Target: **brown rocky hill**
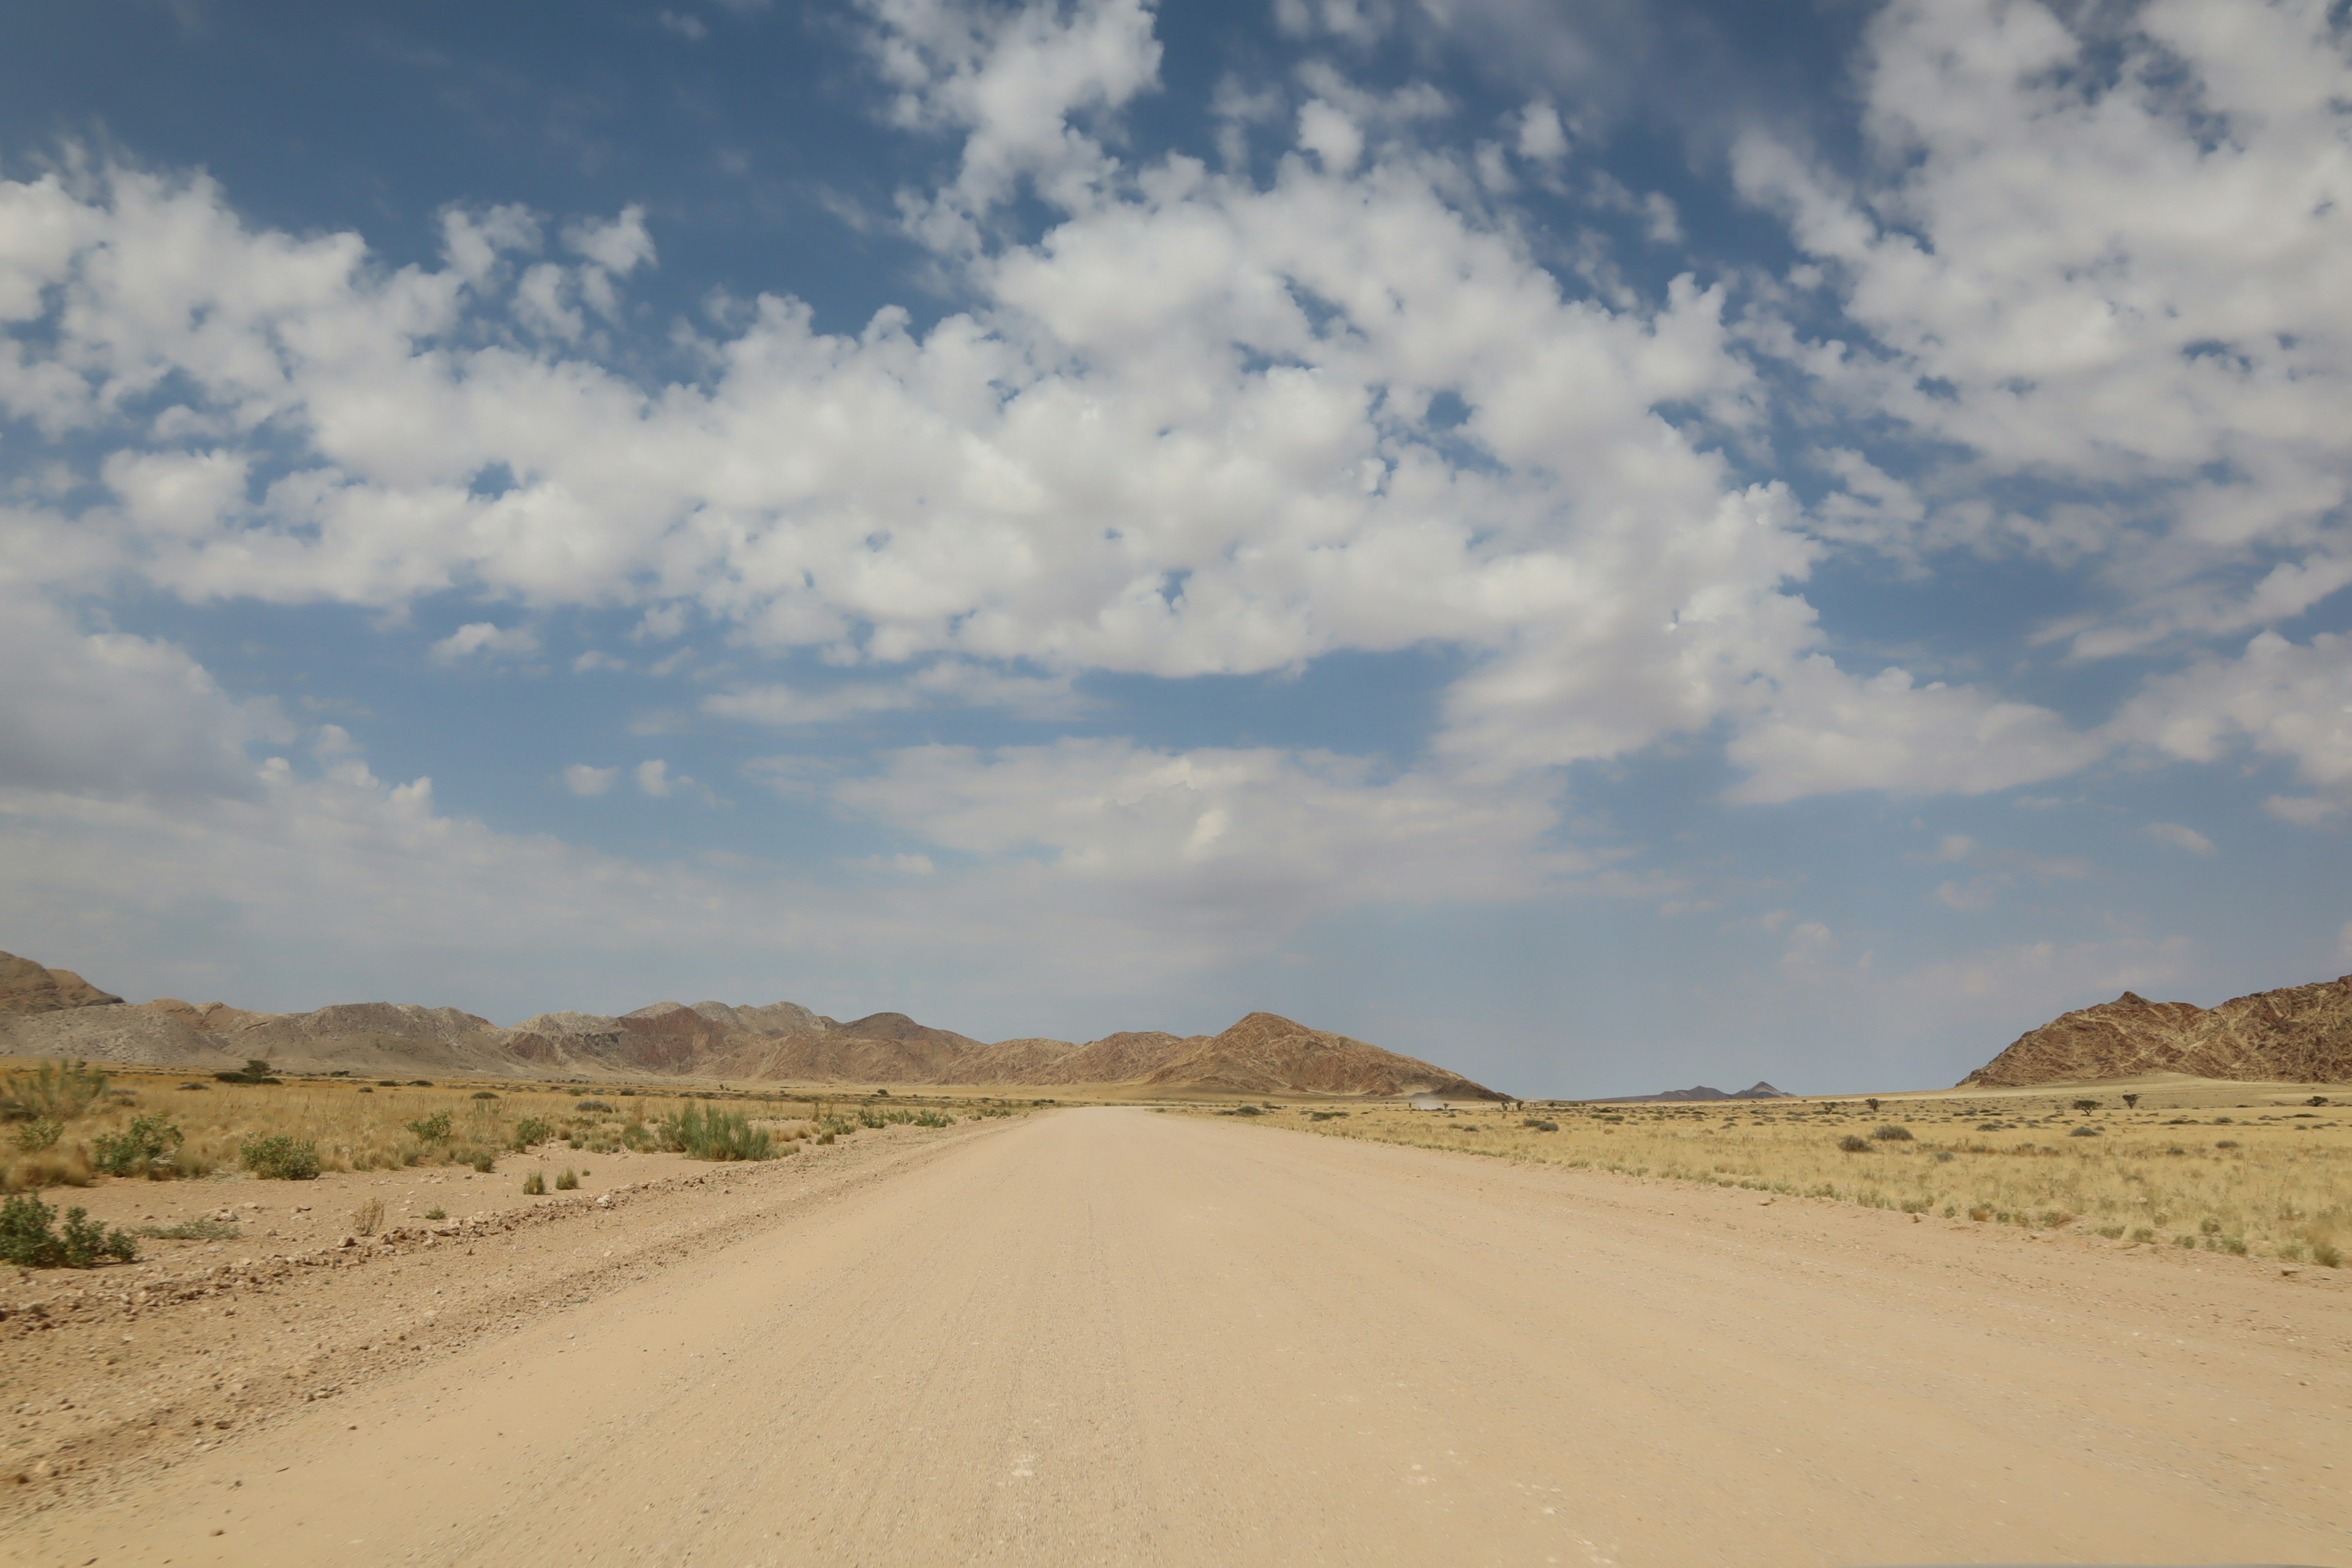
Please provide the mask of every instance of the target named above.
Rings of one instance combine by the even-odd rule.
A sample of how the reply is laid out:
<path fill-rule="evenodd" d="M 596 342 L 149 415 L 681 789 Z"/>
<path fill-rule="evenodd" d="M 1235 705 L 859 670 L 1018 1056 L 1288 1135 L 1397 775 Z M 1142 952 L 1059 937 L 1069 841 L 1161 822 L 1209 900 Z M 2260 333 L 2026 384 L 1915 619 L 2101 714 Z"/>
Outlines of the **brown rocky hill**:
<path fill-rule="evenodd" d="M 2187 1003 L 2153 1003 L 2128 991 L 2109 1003 L 2071 1012 L 2021 1037 L 1963 1081 L 1962 1086 L 2007 1087 L 2123 1077 L 2158 1071 L 2242 1081 L 2352 1082 L 2352 974 L 2336 980 L 2244 995 L 2206 1010 Z"/>
<path fill-rule="evenodd" d="M 1261 1012 L 1251 1014 L 1217 1036 L 1185 1043 L 1185 1047 L 1141 1079 L 1150 1086 L 1253 1093 L 1307 1092 L 1341 1096 L 1387 1097 L 1425 1092 L 1449 1099 L 1502 1099 L 1506 1097 L 1441 1068 L 1339 1035 L 1313 1029 L 1278 1016 Z"/>
<path fill-rule="evenodd" d="M 0 1014 L 37 1014 L 87 1006 L 121 1004 L 122 998 L 100 991 L 71 971 L 47 968 L 32 960 L 0 952 Z"/>
<path fill-rule="evenodd" d="M 1433 1091 L 1452 1098 L 1503 1098 L 1436 1066 L 1268 1014 L 1253 1014 L 1216 1037 L 1128 1030 L 1082 1043 L 1028 1037 L 989 1044 L 888 1011 L 843 1022 L 787 1001 L 755 1006 L 660 1002 L 619 1016 L 563 1011 L 539 1014 L 509 1029 L 459 1009 L 383 1003 L 338 1004 L 306 1013 L 276 1015 L 168 998 L 131 1006 L 66 973 L 13 959 L 23 996 L 83 998 L 35 1016 L 0 1014 L 0 1055 L 67 1057 L 177 1067 L 232 1067 L 258 1057 L 289 1070 L 640 1079 L 651 1077 L 813 1084 L 1137 1087 L 1164 1092 L 1304 1093 L 1367 1098 Z"/>

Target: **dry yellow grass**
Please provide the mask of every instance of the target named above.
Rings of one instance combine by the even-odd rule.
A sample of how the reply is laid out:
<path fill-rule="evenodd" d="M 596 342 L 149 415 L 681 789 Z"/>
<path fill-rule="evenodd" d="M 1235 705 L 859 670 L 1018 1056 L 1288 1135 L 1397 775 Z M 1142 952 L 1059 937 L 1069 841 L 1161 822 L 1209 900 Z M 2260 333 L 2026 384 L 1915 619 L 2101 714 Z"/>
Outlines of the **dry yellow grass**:
<path fill-rule="evenodd" d="M 208 1075 L 107 1067 L 110 1090 L 89 1112 L 68 1121 L 53 1148 L 27 1152 L 6 1141 L 16 1129 L 0 1131 L 0 1191 L 85 1185 L 94 1178 L 93 1149 L 101 1137 L 122 1132 L 137 1117 L 160 1116 L 181 1134 L 165 1172 L 182 1179 L 238 1169 L 240 1149 L 249 1138 L 282 1136 L 314 1143 L 321 1170 L 339 1171 L 469 1163 L 507 1154 L 525 1137 L 593 1152 L 647 1144 L 663 1119 L 698 1102 L 747 1115 L 781 1144 L 877 1124 L 893 1108 L 910 1115 L 923 1108 L 907 1096 L 885 1102 L 840 1095 L 738 1090 L 722 1094 L 668 1086 L 519 1084 L 508 1081 L 437 1080 L 428 1087 L 343 1078 L 288 1079 L 275 1086 L 217 1082 Z M 0 1062 L 0 1068 L 23 1073 L 39 1066 L 33 1062 Z M 968 1116 L 975 1112 L 969 1100 L 958 1107 Z"/>
<path fill-rule="evenodd" d="M 2074 1227 L 2127 1242 L 2228 1251 L 2339 1267 L 2352 1240 L 2352 1110 L 2341 1088 L 2315 1108 L 2308 1093 L 2263 1084 L 2140 1089 L 2136 1110 L 2108 1085 L 2025 1094 L 1885 1097 L 1875 1112 L 1861 1100 L 1632 1105 L 1549 1104 L 1435 1112 L 1295 1105 L 1266 1112 L 1265 1121 L 1329 1135 L 1402 1143 L 2045 1229 Z M 1873 1137 L 1880 1126 L 1903 1128 L 1909 1139 Z M 2074 1110 L 2076 1099 L 2098 1100 L 2097 1110 Z M 1860 1139 L 1863 1152 L 1841 1148 L 1845 1139 Z M 1559 1131 L 1543 1131 L 1528 1122 L 1553 1121 Z"/>

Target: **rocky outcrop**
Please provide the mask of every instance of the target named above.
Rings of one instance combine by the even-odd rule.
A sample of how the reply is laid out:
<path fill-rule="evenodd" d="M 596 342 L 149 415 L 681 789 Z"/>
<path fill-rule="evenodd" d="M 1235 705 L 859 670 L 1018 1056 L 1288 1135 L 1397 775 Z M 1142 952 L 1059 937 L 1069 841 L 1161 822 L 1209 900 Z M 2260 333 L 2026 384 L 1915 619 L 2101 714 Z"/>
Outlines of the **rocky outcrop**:
<path fill-rule="evenodd" d="M 72 971 L 47 968 L 36 961 L 0 952 L 0 1014 L 37 1014 L 88 1006 L 120 1005 L 123 998 L 99 990 Z"/>
<path fill-rule="evenodd" d="M 2126 991 L 2114 1001 L 2069 1013 L 2023 1036 L 1963 1081 L 1961 1086 L 2013 1087 L 2169 1072 L 2239 1081 L 2352 1082 L 2352 974 L 2336 980 L 2244 995 L 2207 1010 L 2187 1003 L 2156 1003 Z"/>

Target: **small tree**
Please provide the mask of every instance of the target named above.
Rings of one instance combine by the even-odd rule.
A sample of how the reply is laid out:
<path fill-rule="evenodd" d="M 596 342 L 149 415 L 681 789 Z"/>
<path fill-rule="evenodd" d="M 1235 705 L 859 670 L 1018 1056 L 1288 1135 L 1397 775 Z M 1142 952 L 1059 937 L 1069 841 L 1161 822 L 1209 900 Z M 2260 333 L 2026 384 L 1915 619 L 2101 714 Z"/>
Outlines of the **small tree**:
<path fill-rule="evenodd" d="M 2137 1092 L 2126 1092 L 2121 1097 L 2128 1109 L 2136 1109 L 2140 1097 Z"/>

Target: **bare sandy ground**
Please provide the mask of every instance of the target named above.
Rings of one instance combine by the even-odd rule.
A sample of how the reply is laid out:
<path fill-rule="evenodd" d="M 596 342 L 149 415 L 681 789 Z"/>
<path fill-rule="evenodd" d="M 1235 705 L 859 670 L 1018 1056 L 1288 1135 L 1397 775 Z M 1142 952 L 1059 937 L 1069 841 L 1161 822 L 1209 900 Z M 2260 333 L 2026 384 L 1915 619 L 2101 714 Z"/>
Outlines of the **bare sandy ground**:
<path fill-rule="evenodd" d="M 2234 1258 L 2114 1252 L 1863 1210 L 1326 1139 L 1137 1109 L 1057 1111 L 649 1194 L 580 1218 L 367 1268 L 320 1270 L 244 1306 L 294 1336 L 351 1291 L 369 1291 L 383 1325 L 436 1289 L 507 1293 L 468 1334 L 417 1325 L 416 1353 L 390 1359 L 328 1400 L 261 1409 L 203 1451 L 153 1449 L 0 1521 L 0 1558 L 29 1564 L 1005 1563 L 1785 1564 L 1986 1562 L 2352 1563 L 2352 1289 L 2321 1269 L 2287 1278 Z"/>

